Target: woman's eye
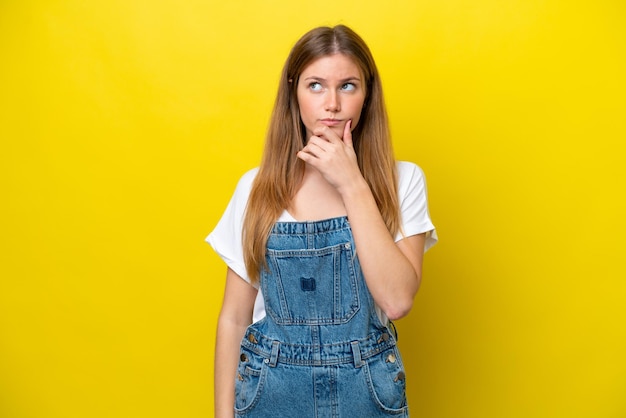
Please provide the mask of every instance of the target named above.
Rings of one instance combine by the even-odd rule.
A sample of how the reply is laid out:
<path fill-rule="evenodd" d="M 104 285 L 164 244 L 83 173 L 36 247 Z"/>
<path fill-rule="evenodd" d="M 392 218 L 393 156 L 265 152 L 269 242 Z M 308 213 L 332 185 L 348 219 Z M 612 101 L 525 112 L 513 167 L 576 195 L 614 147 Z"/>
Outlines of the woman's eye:
<path fill-rule="evenodd" d="M 341 86 L 342 90 L 347 91 L 354 91 L 356 88 L 355 84 L 351 83 L 346 83 Z"/>
<path fill-rule="evenodd" d="M 323 90 L 322 89 L 322 85 L 318 82 L 313 82 L 309 84 L 309 89 L 315 92 Z"/>

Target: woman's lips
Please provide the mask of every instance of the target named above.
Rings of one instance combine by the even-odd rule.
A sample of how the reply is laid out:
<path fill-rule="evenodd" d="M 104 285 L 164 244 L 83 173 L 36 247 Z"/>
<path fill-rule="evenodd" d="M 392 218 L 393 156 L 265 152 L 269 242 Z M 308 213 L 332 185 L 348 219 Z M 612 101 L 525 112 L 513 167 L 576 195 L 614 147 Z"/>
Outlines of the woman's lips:
<path fill-rule="evenodd" d="M 337 119 L 333 119 L 327 118 L 321 120 L 321 123 L 327 126 L 336 126 L 340 125 L 343 121 L 344 120 Z"/>

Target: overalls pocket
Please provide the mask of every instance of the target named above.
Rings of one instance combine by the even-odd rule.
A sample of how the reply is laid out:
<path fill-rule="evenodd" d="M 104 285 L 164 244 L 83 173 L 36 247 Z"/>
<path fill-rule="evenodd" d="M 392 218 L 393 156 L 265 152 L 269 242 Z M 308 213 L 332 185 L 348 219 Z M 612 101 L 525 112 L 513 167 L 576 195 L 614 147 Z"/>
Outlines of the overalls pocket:
<path fill-rule="evenodd" d="M 257 404 L 262 392 L 267 372 L 267 365 L 262 357 L 246 348 L 242 347 L 240 353 L 240 359 L 237 370 L 237 374 L 235 384 L 235 412 L 247 412 Z"/>
<path fill-rule="evenodd" d="M 319 249 L 287 250 L 267 250 L 267 259 L 269 270 L 262 273 L 262 282 L 267 314 L 279 325 L 333 325 L 346 323 L 359 311 L 360 305 L 354 261 L 355 255 L 350 241 L 340 244 Z"/>
<path fill-rule="evenodd" d="M 369 390 L 375 402 L 382 410 L 393 414 L 402 412 L 407 409 L 405 373 L 399 353 L 395 346 L 394 346 L 368 359 L 365 364 L 365 374 Z"/>

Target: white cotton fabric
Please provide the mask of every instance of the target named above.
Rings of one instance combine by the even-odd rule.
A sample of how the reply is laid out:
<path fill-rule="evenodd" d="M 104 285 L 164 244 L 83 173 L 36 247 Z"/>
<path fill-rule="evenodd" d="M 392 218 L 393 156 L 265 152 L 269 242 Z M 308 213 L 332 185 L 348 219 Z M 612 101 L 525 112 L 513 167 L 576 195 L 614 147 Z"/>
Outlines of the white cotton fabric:
<path fill-rule="evenodd" d="M 230 268 L 248 283 L 252 283 L 246 272 L 243 254 L 242 237 L 243 220 L 248 199 L 253 181 L 258 171 L 258 167 L 249 171 L 242 176 L 237 185 L 234 193 L 224 213 L 215 228 L 208 236 L 206 240 Z M 395 241 L 418 234 L 428 232 L 425 244 L 425 251 L 432 247 L 438 240 L 435 228 L 430 218 L 427 201 L 427 191 L 423 171 L 416 164 L 409 162 L 397 162 L 398 180 L 398 191 L 401 213 L 401 230 L 395 237 Z M 265 317 L 265 306 L 262 293 L 258 292 L 255 303 L 253 315 L 253 323 Z M 281 222 L 298 222 L 285 210 L 277 221 Z M 379 311 L 382 321 L 387 322 L 383 314 Z"/>

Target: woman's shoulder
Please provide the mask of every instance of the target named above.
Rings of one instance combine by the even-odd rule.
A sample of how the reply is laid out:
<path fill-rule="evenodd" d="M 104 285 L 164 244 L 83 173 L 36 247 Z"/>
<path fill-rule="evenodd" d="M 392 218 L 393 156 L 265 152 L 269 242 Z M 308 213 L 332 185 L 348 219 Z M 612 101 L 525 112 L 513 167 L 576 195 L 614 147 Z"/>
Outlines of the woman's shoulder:
<path fill-rule="evenodd" d="M 234 207 L 243 210 L 247 204 L 248 199 L 251 191 L 254 180 L 258 171 L 258 168 L 254 168 L 250 170 L 241 175 L 231 196 L 231 200 L 230 204 Z"/>
<path fill-rule="evenodd" d="M 251 186 L 259 170 L 259 167 L 255 167 L 245 172 L 240 178 L 238 182 L 238 187 L 239 185 L 246 186 Z"/>
<path fill-rule="evenodd" d="M 418 181 L 422 180 L 424 176 L 423 170 L 416 164 L 412 162 L 406 161 L 397 161 L 396 165 L 398 176 L 398 180 L 400 184 L 405 182 Z"/>
<path fill-rule="evenodd" d="M 256 167 L 247 171 L 239 178 L 235 191 L 236 194 L 248 194 L 250 191 L 255 178 L 260 168 Z"/>

